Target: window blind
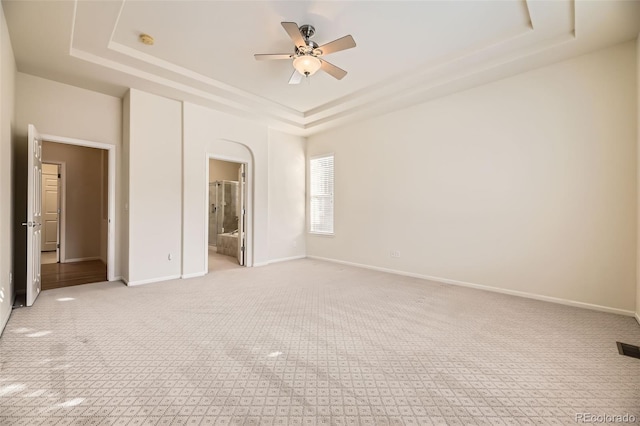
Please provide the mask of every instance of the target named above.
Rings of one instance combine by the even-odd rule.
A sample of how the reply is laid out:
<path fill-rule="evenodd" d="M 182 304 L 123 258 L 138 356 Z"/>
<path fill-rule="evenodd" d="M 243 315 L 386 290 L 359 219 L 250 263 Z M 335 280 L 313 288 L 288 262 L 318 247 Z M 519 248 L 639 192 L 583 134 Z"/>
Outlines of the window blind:
<path fill-rule="evenodd" d="M 310 232 L 314 233 L 333 234 L 334 210 L 334 154 L 311 158 L 310 164 Z"/>

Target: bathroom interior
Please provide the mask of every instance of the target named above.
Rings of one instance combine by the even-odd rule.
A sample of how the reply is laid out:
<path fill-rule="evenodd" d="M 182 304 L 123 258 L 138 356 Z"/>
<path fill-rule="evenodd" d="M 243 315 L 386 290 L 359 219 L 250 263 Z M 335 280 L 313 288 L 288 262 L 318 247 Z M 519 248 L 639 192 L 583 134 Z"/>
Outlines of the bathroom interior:
<path fill-rule="evenodd" d="M 208 239 L 210 258 L 212 253 L 217 253 L 217 258 L 221 260 L 220 255 L 232 257 L 235 264 L 242 265 L 242 257 L 239 248 L 241 244 L 240 220 L 242 210 L 239 177 L 241 164 L 215 159 L 209 159 L 209 203 L 208 207 L 209 227 Z M 226 261 L 232 260 L 226 257 Z"/>

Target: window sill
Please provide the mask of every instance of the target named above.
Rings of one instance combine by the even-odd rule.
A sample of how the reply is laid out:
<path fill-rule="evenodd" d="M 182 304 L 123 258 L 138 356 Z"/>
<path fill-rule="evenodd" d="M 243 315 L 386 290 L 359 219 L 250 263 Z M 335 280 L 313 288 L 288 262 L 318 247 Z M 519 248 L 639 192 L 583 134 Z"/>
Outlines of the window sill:
<path fill-rule="evenodd" d="M 336 234 L 334 233 L 312 231 L 307 232 L 312 235 L 330 237 L 332 237 Z"/>

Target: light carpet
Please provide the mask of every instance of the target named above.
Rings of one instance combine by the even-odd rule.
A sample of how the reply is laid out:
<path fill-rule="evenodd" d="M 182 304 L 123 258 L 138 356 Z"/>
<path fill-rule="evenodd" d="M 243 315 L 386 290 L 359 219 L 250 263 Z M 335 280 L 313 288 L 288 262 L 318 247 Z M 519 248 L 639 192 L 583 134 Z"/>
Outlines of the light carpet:
<path fill-rule="evenodd" d="M 574 424 L 578 413 L 640 416 L 640 360 L 617 354 L 615 341 L 640 344 L 640 326 L 630 318 L 312 260 L 304 259 L 262 267 L 221 270 L 200 278 L 126 287 L 120 283 L 101 283 L 44 291 L 33 307 L 15 310 L 0 340 L 0 425 L 68 424 L 191 425 L 207 424 L 284 425 Z"/>

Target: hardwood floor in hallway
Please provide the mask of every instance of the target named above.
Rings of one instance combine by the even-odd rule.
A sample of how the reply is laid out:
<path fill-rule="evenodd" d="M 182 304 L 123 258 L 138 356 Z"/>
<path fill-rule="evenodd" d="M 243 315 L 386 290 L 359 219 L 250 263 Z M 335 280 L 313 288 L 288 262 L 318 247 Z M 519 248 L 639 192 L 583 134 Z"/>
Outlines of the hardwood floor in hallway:
<path fill-rule="evenodd" d="M 41 269 L 41 278 L 42 280 L 41 289 L 46 290 L 77 285 L 107 281 L 107 266 L 100 260 L 93 260 L 91 261 L 86 261 L 70 263 L 64 263 L 42 264 Z"/>

